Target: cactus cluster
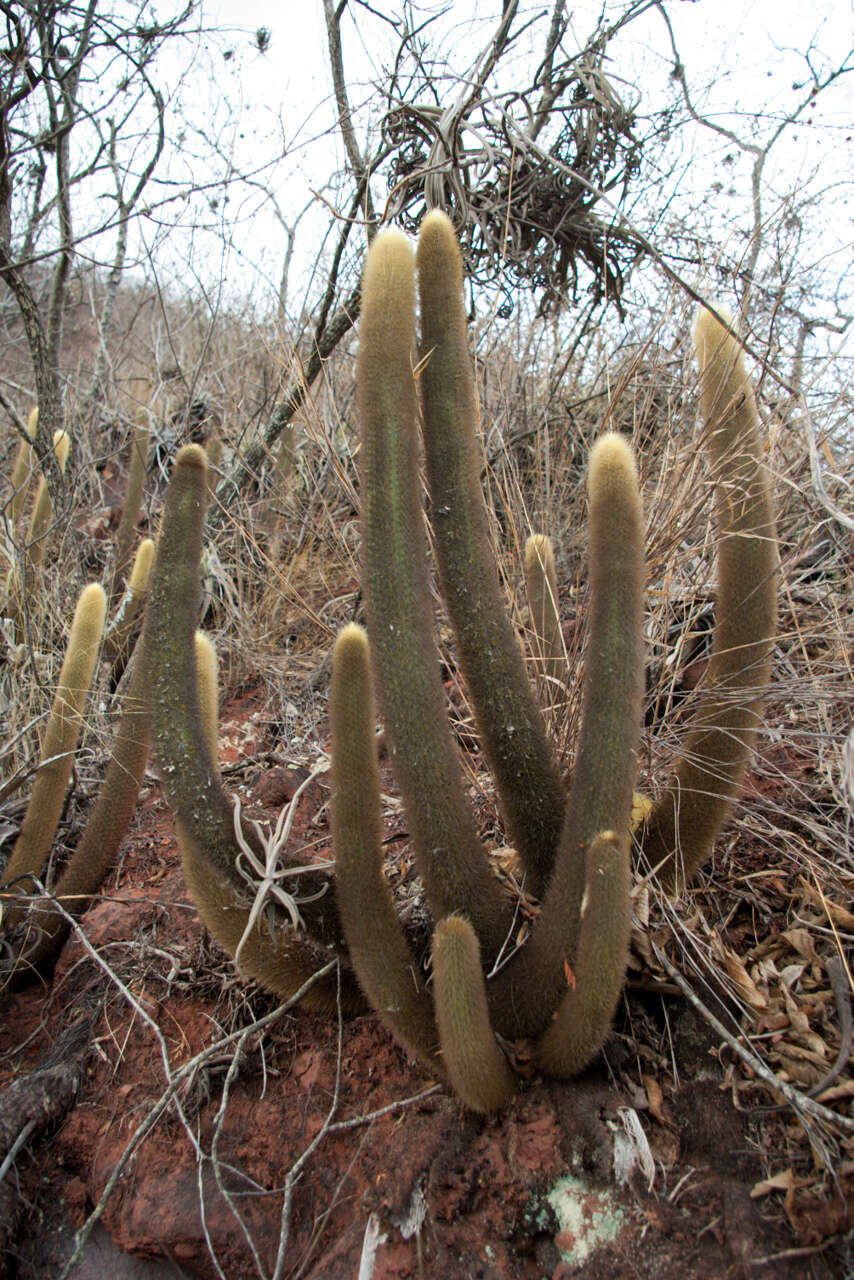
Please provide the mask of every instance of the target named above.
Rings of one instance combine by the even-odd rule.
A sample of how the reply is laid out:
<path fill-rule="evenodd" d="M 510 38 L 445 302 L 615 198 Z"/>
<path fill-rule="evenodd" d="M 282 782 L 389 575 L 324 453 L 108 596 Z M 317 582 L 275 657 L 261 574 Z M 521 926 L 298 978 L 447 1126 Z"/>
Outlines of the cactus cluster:
<path fill-rule="evenodd" d="M 442 1065 L 459 1096 L 474 1110 L 492 1111 L 513 1091 L 512 1074 L 494 1036 L 532 1038 L 541 1070 L 564 1078 L 584 1068 L 604 1042 L 622 986 L 628 951 L 631 877 L 629 838 L 643 690 L 643 520 L 633 457 L 624 438 L 609 432 L 593 446 L 589 466 L 591 600 L 580 735 L 569 785 L 564 789 L 514 632 L 504 614 L 479 481 L 474 388 L 467 348 L 461 257 L 449 219 L 434 211 L 423 222 L 415 255 L 404 236 L 388 231 L 373 244 L 364 274 L 359 369 L 363 574 L 370 640 L 350 627 L 337 640 L 330 706 L 336 793 L 332 828 L 344 930 L 361 987 L 404 1044 L 425 1057 L 438 1045 Z M 719 551 L 717 621 L 709 674 L 695 706 L 685 757 L 674 782 L 652 809 L 639 843 L 669 889 L 691 876 L 709 853 L 743 775 L 767 682 L 776 618 L 777 552 L 769 484 L 762 462 L 756 409 L 739 345 L 717 318 L 703 309 L 695 330 L 709 456 L 715 477 Z M 477 839 L 447 721 L 435 641 L 419 479 L 416 392 L 420 397 L 426 475 L 439 576 L 485 755 L 492 769 L 509 839 L 516 849 L 526 884 L 542 903 L 525 945 L 513 951 L 514 913 Z M 395 779 L 404 800 L 418 864 L 434 919 L 432 1007 L 383 882 L 378 831 L 378 774 L 369 746 L 374 716 L 368 674 L 370 649 Z M 545 689 L 559 687 L 562 656 L 552 552 L 548 540 L 537 536 L 525 548 L 528 591 Z M 416 276 L 420 311 L 420 342 L 415 335 Z M 357 752 L 343 747 L 349 734 L 361 743 Z M 357 795 L 359 810 L 343 802 Z"/>
<path fill-rule="evenodd" d="M 318 1010 L 368 1001 L 406 1048 L 433 1072 L 445 1076 L 465 1104 L 484 1113 L 504 1104 L 515 1080 L 499 1039 L 531 1038 L 539 1068 L 558 1077 L 577 1073 L 597 1053 L 607 1034 L 624 979 L 630 924 L 630 838 L 643 689 L 644 526 L 634 457 L 624 437 L 608 432 L 593 447 L 589 464 L 590 612 L 580 735 L 566 786 L 503 601 L 479 483 L 474 388 L 468 355 L 460 253 L 448 218 L 433 212 L 422 225 L 416 257 L 403 235 L 386 231 L 373 242 L 364 274 L 358 380 L 361 437 L 362 569 L 368 632 L 352 623 L 336 639 L 330 700 L 334 880 L 320 868 L 270 868 L 277 851 L 240 813 L 222 786 L 216 762 L 216 675 L 210 648 L 198 635 L 199 567 L 208 488 L 204 450 L 192 444 L 179 452 L 167 496 L 143 638 L 156 756 L 177 826 L 187 883 L 209 929 L 251 976 L 289 997 L 334 954 L 344 961 L 340 986 L 328 978 L 314 986 L 307 1002 Z M 670 889 L 693 874 L 709 852 L 743 775 L 767 680 L 775 625 L 777 554 L 769 482 L 763 467 L 755 404 L 738 342 L 711 313 L 702 312 L 695 332 L 710 458 L 715 475 L 719 555 L 717 623 L 710 668 L 689 729 L 687 757 L 637 838 Z M 526 891 L 541 900 L 526 943 L 514 948 L 518 902 L 496 877 L 467 800 L 447 715 L 436 645 L 419 470 L 419 396 L 432 525 L 440 578 L 485 754 L 495 776 L 505 827 L 518 855 Z M 433 922 L 432 974 L 398 914 L 384 871 L 374 687 Z M 544 699 L 552 703 L 564 670 L 553 555 L 549 539 L 535 535 L 526 548 L 526 575 Z M 240 866 L 247 851 L 272 884 L 299 872 L 299 894 L 272 893 L 262 912 Z M 416 330 L 416 274 L 420 305 L 420 342 Z"/>
<path fill-rule="evenodd" d="M 68 916 L 82 914 L 115 858 L 131 818 L 148 759 L 150 719 L 146 672 L 141 661 L 135 663 L 123 693 L 121 714 L 102 786 L 71 856 L 58 877 L 49 898 L 31 901 L 36 879 L 43 878 L 65 801 L 89 692 L 100 654 L 105 653 L 113 660 L 114 686 L 130 658 L 135 626 L 144 603 L 154 544 L 149 538 L 140 542 L 123 596 L 120 589 L 130 560 L 132 534 L 137 521 L 145 472 L 148 434 L 137 428 L 121 528 L 126 532 L 118 541 L 113 590 L 120 603 L 107 627 L 108 597 L 100 584 L 89 584 L 78 600 L 55 695 L 42 739 L 38 769 L 21 829 L 0 881 L 0 921 L 12 948 L 11 960 L 4 964 L 4 984 L 16 988 L 50 973 L 69 930 Z M 40 479 L 27 534 L 26 566 L 32 572 L 39 565 L 52 514 L 46 483 Z M 19 518 L 32 468 L 31 448 L 23 440 L 13 465 L 10 513 L 13 523 Z M 10 570 L 6 611 L 14 618 L 20 616 L 23 594 L 16 569 Z M 70 442 L 66 433 L 58 431 L 55 446 L 60 466 L 65 468 Z M 38 412 L 33 410 L 27 427 L 33 435 Z M 28 596 L 34 590 L 31 572 L 26 579 Z"/>

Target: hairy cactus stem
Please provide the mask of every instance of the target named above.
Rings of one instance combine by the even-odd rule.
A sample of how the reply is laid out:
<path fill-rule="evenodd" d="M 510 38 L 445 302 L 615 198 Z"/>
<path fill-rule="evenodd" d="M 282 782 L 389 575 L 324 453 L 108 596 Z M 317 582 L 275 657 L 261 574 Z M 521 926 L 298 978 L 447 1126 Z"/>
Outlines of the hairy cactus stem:
<path fill-rule="evenodd" d="M 147 763 L 150 737 L 150 715 L 147 692 L 148 678 L 141 662 L 136 662 L 123 701 L 122 712 L 104 780 L 78 843 L 53 892 L 53 896 L 73 918 L 81 915 L 98 889 L 115 858 L 130 823 Z M 22 975 L 25 982 L 34 971 L 41 975 L 49 974 L 67 937 L 70 925 L 66 917 L 51 904 L 34 911 L 31 922 L 42 931 L 34 945 L 23 950 L 21 964 L 29 971 Z"/>
<path fill-rule="evenodd" d="M 436 646 L 418 470 L 415 391 L 413 373 L 415 345 L 413 253 L 407 239 L 395 230 L 378 234 L 368 254 L 363 281 L 358 373 L 358 397 L 361 426 L 360 475 L 364 587 L 373 660 L 395 777 L 407 809 L 417 861 L 434 918 L 461 911 L 472 923 L 490 962 L 500 952 L 512 915 L 481 845 L 463 789 L 459 764 L 448 724 Z"/>
<path fill-rule="evenodd" d="M 729 813 L 750 756 L 771 671 L 776 622 L 779 563 L 771 486 L 764 463 L 755 397 L 740 344 L 705 307 L 697 315 L 694 330 L 708 452 L 714 477 L 718 560 L 718 582 L 712 655 L 696 703 L 675 781 L 654 806 L 641 844 L 649 867 L 657 868 L 662 885 L 672 893 L 689 881 L 710 854 L 716 838 Z"/>
<path fill-rule="evenodd" d="M 426 468 L 432 503 L 431 515 L 444 597 L 458 643 L 462 670 L 467 683 L 486 758 L 494 775 L 510 842 L 517 850 L 528 875 L 528 888 L 541 895 L 553 867 L 563 822 L 565 795 L 556 756 L 548 739 L 545 723 L 526 673 L 518 638 L 508 616 L 490 538 L 480 479 L 480 463 L 475 433 L 477 415 L 464 305 L 462 258 L 451 221 L 436 209 L 425 217 L 420 230 L 416 260 L 421 310 L 421 367 L 418 383 L 422 395 Z"/>
<path fill-rule="evenodd" d="M 629 831 L 640 732 L 644 673 L 643 608 L 645 573 L 643 550 L 643 516 L 633 453 L 622 436 L 608 432 L 591 451 L 588 480 L 590 499 L 590 630 L 585 656 L 581 726 L 557 862 L 529 941 L 498 975 L 489 992 L 496 1027 L 505 1035 L 535 1035 L 547 1026 L 566 988 L 566 965 L 575 966 L 584 894 L 589 891 L 589 847 L 602 830 Z M 625 904 L 614 904 L 619 915 Z"/>
<path fill-rule="evenodd" d="M 91 584 L 81 593 L 72 623 L 68 645 L 41 748 L 41 766 L 37 774 L 21 830 L 3 875 L 2 885 L 15 887 L 14 894 L 31 893 L 34 886 L 32 877 L 40 875 L 49 855 L 62 809 L 73 765 L 73 756 L 82 726 L 84 709 L 98 656 L 106 609 L 106 597 L 100 585 Z M 13 902 L 6 907 L 5 922 L 11 924 L 20 917 L 23 907 Z"/>
<path fill-rule="evenodd" d="M 420 966 L 404 934 L 383 869 L 380 780 L 375 731 L 375 712 L 367 636 L 362 629 L 353 623 L 341 630 L 335 645 L 329 707 L 333 766 L 332 828 L 339 908 L 348 948 L 359 982 L 370 1002 L 398 1039 L 434 1073 L 442 1073 L 432 1002 L 425 987 Z"/>
<path fill-rule="evenodd" d="M 441 921 L 436 928 L 433 947 L 434 997 L 444 1063 L 452 1086 L 465 1105 L 478 1112 L 489 1113 L 506 1105 L 514 1091 L 514 1075 L 496 1040 L 490 1024 L 486 992 L 477 937 L 468 920 L 452 915 Z"/>

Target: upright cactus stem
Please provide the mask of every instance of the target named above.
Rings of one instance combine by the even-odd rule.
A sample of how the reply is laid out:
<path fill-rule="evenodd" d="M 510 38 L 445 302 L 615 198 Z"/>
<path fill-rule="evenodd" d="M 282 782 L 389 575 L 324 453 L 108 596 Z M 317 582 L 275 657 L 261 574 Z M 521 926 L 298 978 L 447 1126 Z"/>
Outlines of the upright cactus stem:
<path fill-rule="evenodd" d="M 585 887 L 580 910 L 579 938 L 571 975 L 563 974 L 567 989 L 553 1020 L 538 1042 L 537 1060 L 542 1070 L 551 1076 L 570 1077 L 583 1070 L 594 1057 L 606 1039 L 623 985 L 628 954 L 631 920 L 630 900 L 631 872 L 627 833 L 607 831 L 599 834 L 591 843 L 586 856 Z"/>
<path fill-rule="evenodd" d="M 35 501 L 27 534 L 27 554 L 30 570 L 34 570 L 41 564 L 45 553 L 47 536 L 53 516 L 53 507 L 46 479 L 42 474 L 37 488 Z M 70 437 L 66 431 L 60 429 L 54 433 L 53 444 L 54 451 L 61 474 L 65 471 L 70 450 Z"/>
<path fill-rule="evenodd" d="M 713 647 L 709 668 L 698 694 L 683 757 L 674 782 L 653 808 L 642 844 L 648 864 L 656 869 L 664 886 L 673 892 L 690 880 L 709 855 L 731 807 L 749 760 L 770 675 L 776 624 L 779 563 L 771 486 L 764 462 L 755 397 L 746 369 L 742 347 L 707 308 L 700 309 L 694 329 L 708 452 L 715 483 L 718 578 Z"/>
<path fill-rule="evenodd" d="M 557 862 L 529 941 L 497 977 L 490 994 L 495 1021 L 502 1033 L 535 1035 L 547 1025 L 564 993 L 566 965 L 575 966 L 583 917 L 582 902 L 590 892 L 589 848 L 601 831 L 629 832 L 641 721 L 644 666 L 643 633 L 644 566 L 642 509 L 633 454 L 623 436 L 610 432 L 598 440 L 591 453 L 588 478 L 590 501 L 590 627 L 584 662 L 581 731 L 573 769 Z M 617 917 L 625 914 L 626 902 L 612 904 Z M 614 966 L 625 965 L 624 954 L 611 958 Z M 617 947 L 621 935 L 614 933 L 612 940 Z"/>
<path fill-rule="evenodd" d="M 558 611 L 556 570 L 554 552 L 551 541 L 546 535 L 534 534 L 527 539 L 525 549 L 525 577 L 537 665 L 542 678 L 544 702 L 553 707 L 561 701 L 561 684 L 564 677 L 565 655 Z"/>
<path fill-rule="evenodd" d="M 503 944 L 513 915 L 484 854 L 466 797 L 447 718 L 436 646 L 418 470 L 414 368 L 416 362 L 414 264 L 411 246 L 399 232 L 388 231 L 377 236 L 369 252 L 364 273 L 358 371 L 358 396 L 361 425 L 360 480 L 361 485 L 363 572 L 369 632 L 394 773 L 407 809 L 419 868 L 435 917 L 459 911 L 473 922 L 486 955 L 494 959 Z"/>
<path fill-rule="evenodd" d="M 3 875 L 3 887 L 14 886 L 15 893 L 30 893 L 33 887 L 32 877 L 40 876 L 48 857 L 62 809 L 73 765 L 73 756 L 82 726 L 84 709 L 99 652 L 106 611 L 106 596 L 98 584 L 91 584 L 82 592 L 76 608 L 66 653 L 41 749 L 41 766 L 37 775 L 21 830 Z M 4 915 L 8 925 L 21 915 L 21 907 L 11 904 Z"/>
<path fill-rule="evenodd" d="M 476 934 L 469 923 L 461 917 L 451 916 L 440 922 L 436 930 L 433 947 L 434 997 L 444 1063 L 452 1086 L 465 1105 L 478 1112 L 488 1113 L 499 1109 L 508 1102 L 514 1090 L 513 1074 L 495 1039 L 490 1023 L 485 984 Z"/>
<path fill-rule="evenodd" d="M 508 833 L 526 869 L 530 891 L 541 894 L 551 872 L 562 828 L 565 796 L 556 757 L 548 739 L 544 720 L 527 677 L 518 638 L 508 616 L 490 538 L 480 479 L 481 466 L 475 432 L 477 414 L 463 298 L 462 258 L 450 219 L 438 210 L 426 215 L 420 230 L 417 253 L 421 327 L 419 386 L 423 405 L 425 453 L 438 560 L 444 596 L 459 647 L 460 664 L 468 686 L 485 754 L 495 778 Z"/>
<path fill-rule="evenodd" d="M 33 468 L 33 450 L 30 442 L 35 435 L 38 423 L 38 408 L 34 407 L 29 414 L 26 429 L 29 440 L 21 439 L 14 460 L 11 475 L 11 484 L 12 490 L 8 510 L 10 526 L 14 530 L 22 509 Z"/>
<path fill-rule="evenodd" d="M 136 532 L 145 481 L 150 436 L 146 410 L 140 410 L 134 431 L 130 451 L 127 486 L 121 518 L 116 537 L 115 561 L 110 591 L 111 602 L 114 606 L 121 597 L 124 587 L 124 580 L 132 563 Z"/>
<path fill-rule="evenodd" d="M 122 713 L 103 783 L 79 840 L 53 891 L 53 896 L 73 918 L 81 915 L 114 861 L 131 820 L 148 759 L 150 728 L 146 673 L 141 662 L 136 663 L 123 700 Z M 68 920 L 52 902 L 32 912 L 32 922 L 39 932 L 33 944 L 24 947 L 14 985 L 21 985 L 34 972 L 44 975 L 52 969 L 70 928 Z"/>

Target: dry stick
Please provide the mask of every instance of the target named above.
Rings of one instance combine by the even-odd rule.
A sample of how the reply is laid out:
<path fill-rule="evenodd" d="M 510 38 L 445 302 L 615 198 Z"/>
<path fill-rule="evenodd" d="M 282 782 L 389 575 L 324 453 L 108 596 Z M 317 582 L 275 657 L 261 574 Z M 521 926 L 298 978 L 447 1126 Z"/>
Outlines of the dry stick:
<path fill-rule="evenodd" d="M 244 1031 L 237 1045 L 229 1066 L 223 1086 L 220 1104 L 214 1122 L 210 1154 L 210 1159 L 218 1189 L 238 1224 L 253 1258 L 259 1276 L 264 1280 L 264 1269 L 250 1230 L 223 1181 L 218 1154 L 219 1144 L 223 1129 L 227 1110 L 231 1086 L 236 1076 L 240 1061 L 249 1033 Z M 207 1230 L 202 1179 L 203 1162 L 199 1162 L 199 1186 L 200 1212 L 205 1232 L 208 1251 L 216 1268 L 220 1270 Z"/>
<path fill-rule="evenodd" d="M 24 1144 L 36 1126 L 36 1120 L 29 1119 L 18 1134 L 8 1153 L 0 1166 L 0 1184 L 4 1180 L 12 1165 L 18 1152 Z"/>
<path fill-rule="evenodd" d="M 839 1127 L 847 1133 L 854 1134 L 854 1120 L 843 1116 L 824 1106 L 779 1078 L 758 1056 L 742 1045 L 701 1001 L 684 977 L 654 941 L 650 939 L 651 945 L 658 961 L 691 1004 L 716 1032 L 751 1069 L 772 1089 L 782 1094 L 794 1109 L 802 1112 L 816 1122 Z"/>
<path fill-rule="evenodd" d="M 335 1122 L 329 1126 L 328 1132 L 339 1132 L 371 1123 L 380 1118 L 395 1111 L 406 1108 L 444 1091 L 445 1085 L 437 1084 L 429 1087 L 410 1097 L 392 1102 L 371 1112 L 345 1120 Z"/>

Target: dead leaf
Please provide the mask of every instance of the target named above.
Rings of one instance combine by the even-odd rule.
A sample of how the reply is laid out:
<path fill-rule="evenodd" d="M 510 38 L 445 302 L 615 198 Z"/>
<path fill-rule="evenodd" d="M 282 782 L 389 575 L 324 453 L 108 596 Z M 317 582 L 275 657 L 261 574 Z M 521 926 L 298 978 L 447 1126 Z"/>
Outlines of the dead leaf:
<path fill-rule="evenodd" d="M 644 1074 L 642 1077 L 645 1088 L 648 1107 L 650 1113 L 660 1124 L 665 1125 L 667 1122 L 662 1112 L 663 1096 L 660 1086 L 654 1077 Z"/>
<path fill-rule="evenodd" d="M 837 927 L 846 931 L 854 931 L 854 915 L 846 908 L 831 900 L 814 885 L 803 877 L 799 877 L 799 882 L 805 896 L 810 903 L 826 914 Z"/>
<path fill-rule="evenodd" d="M 783 994 L 787 1012 L 791 1026 L 800 1033 L 805 1034 L 810 1031 L 809 1020 L 806 1014 L 800 1008 L 791 992 L 787 986 L 783 983 Z"/>
<path fill-rule="evenodd" d="M 576 988 L 576 981 L 574 973 L 566 958 L 564 956 L 564 971 L 566 983 L 569 989 L 574 991 Z"/>
<path fill-rule="evenodd" d="M 818 961 L 812 936 L 808 930 L 803 928 L 793 928 L 782 933 L 781 935 L 797 953 L 810 963 L 814 963 Z"/>
<path fill-rule="evenodd" d="M 756 1183 L 749 1192 L 751 1198 L 760 1198 L 776 1190 L 788 1191 L 794 1187 L 795 1179 L 792 1167 L 781 1171 L 769 1178 Z"/>
<path fill-rule="evenodd" d="M 765 1010 L 768 1006 L 767 995 L 760 990 L 750 976 L 742 961 L 732 949 L 718 941 L 718 950 L 729 976 L 738 989 L 741 996 L 750 1007 L 755 1010 Z"/>

